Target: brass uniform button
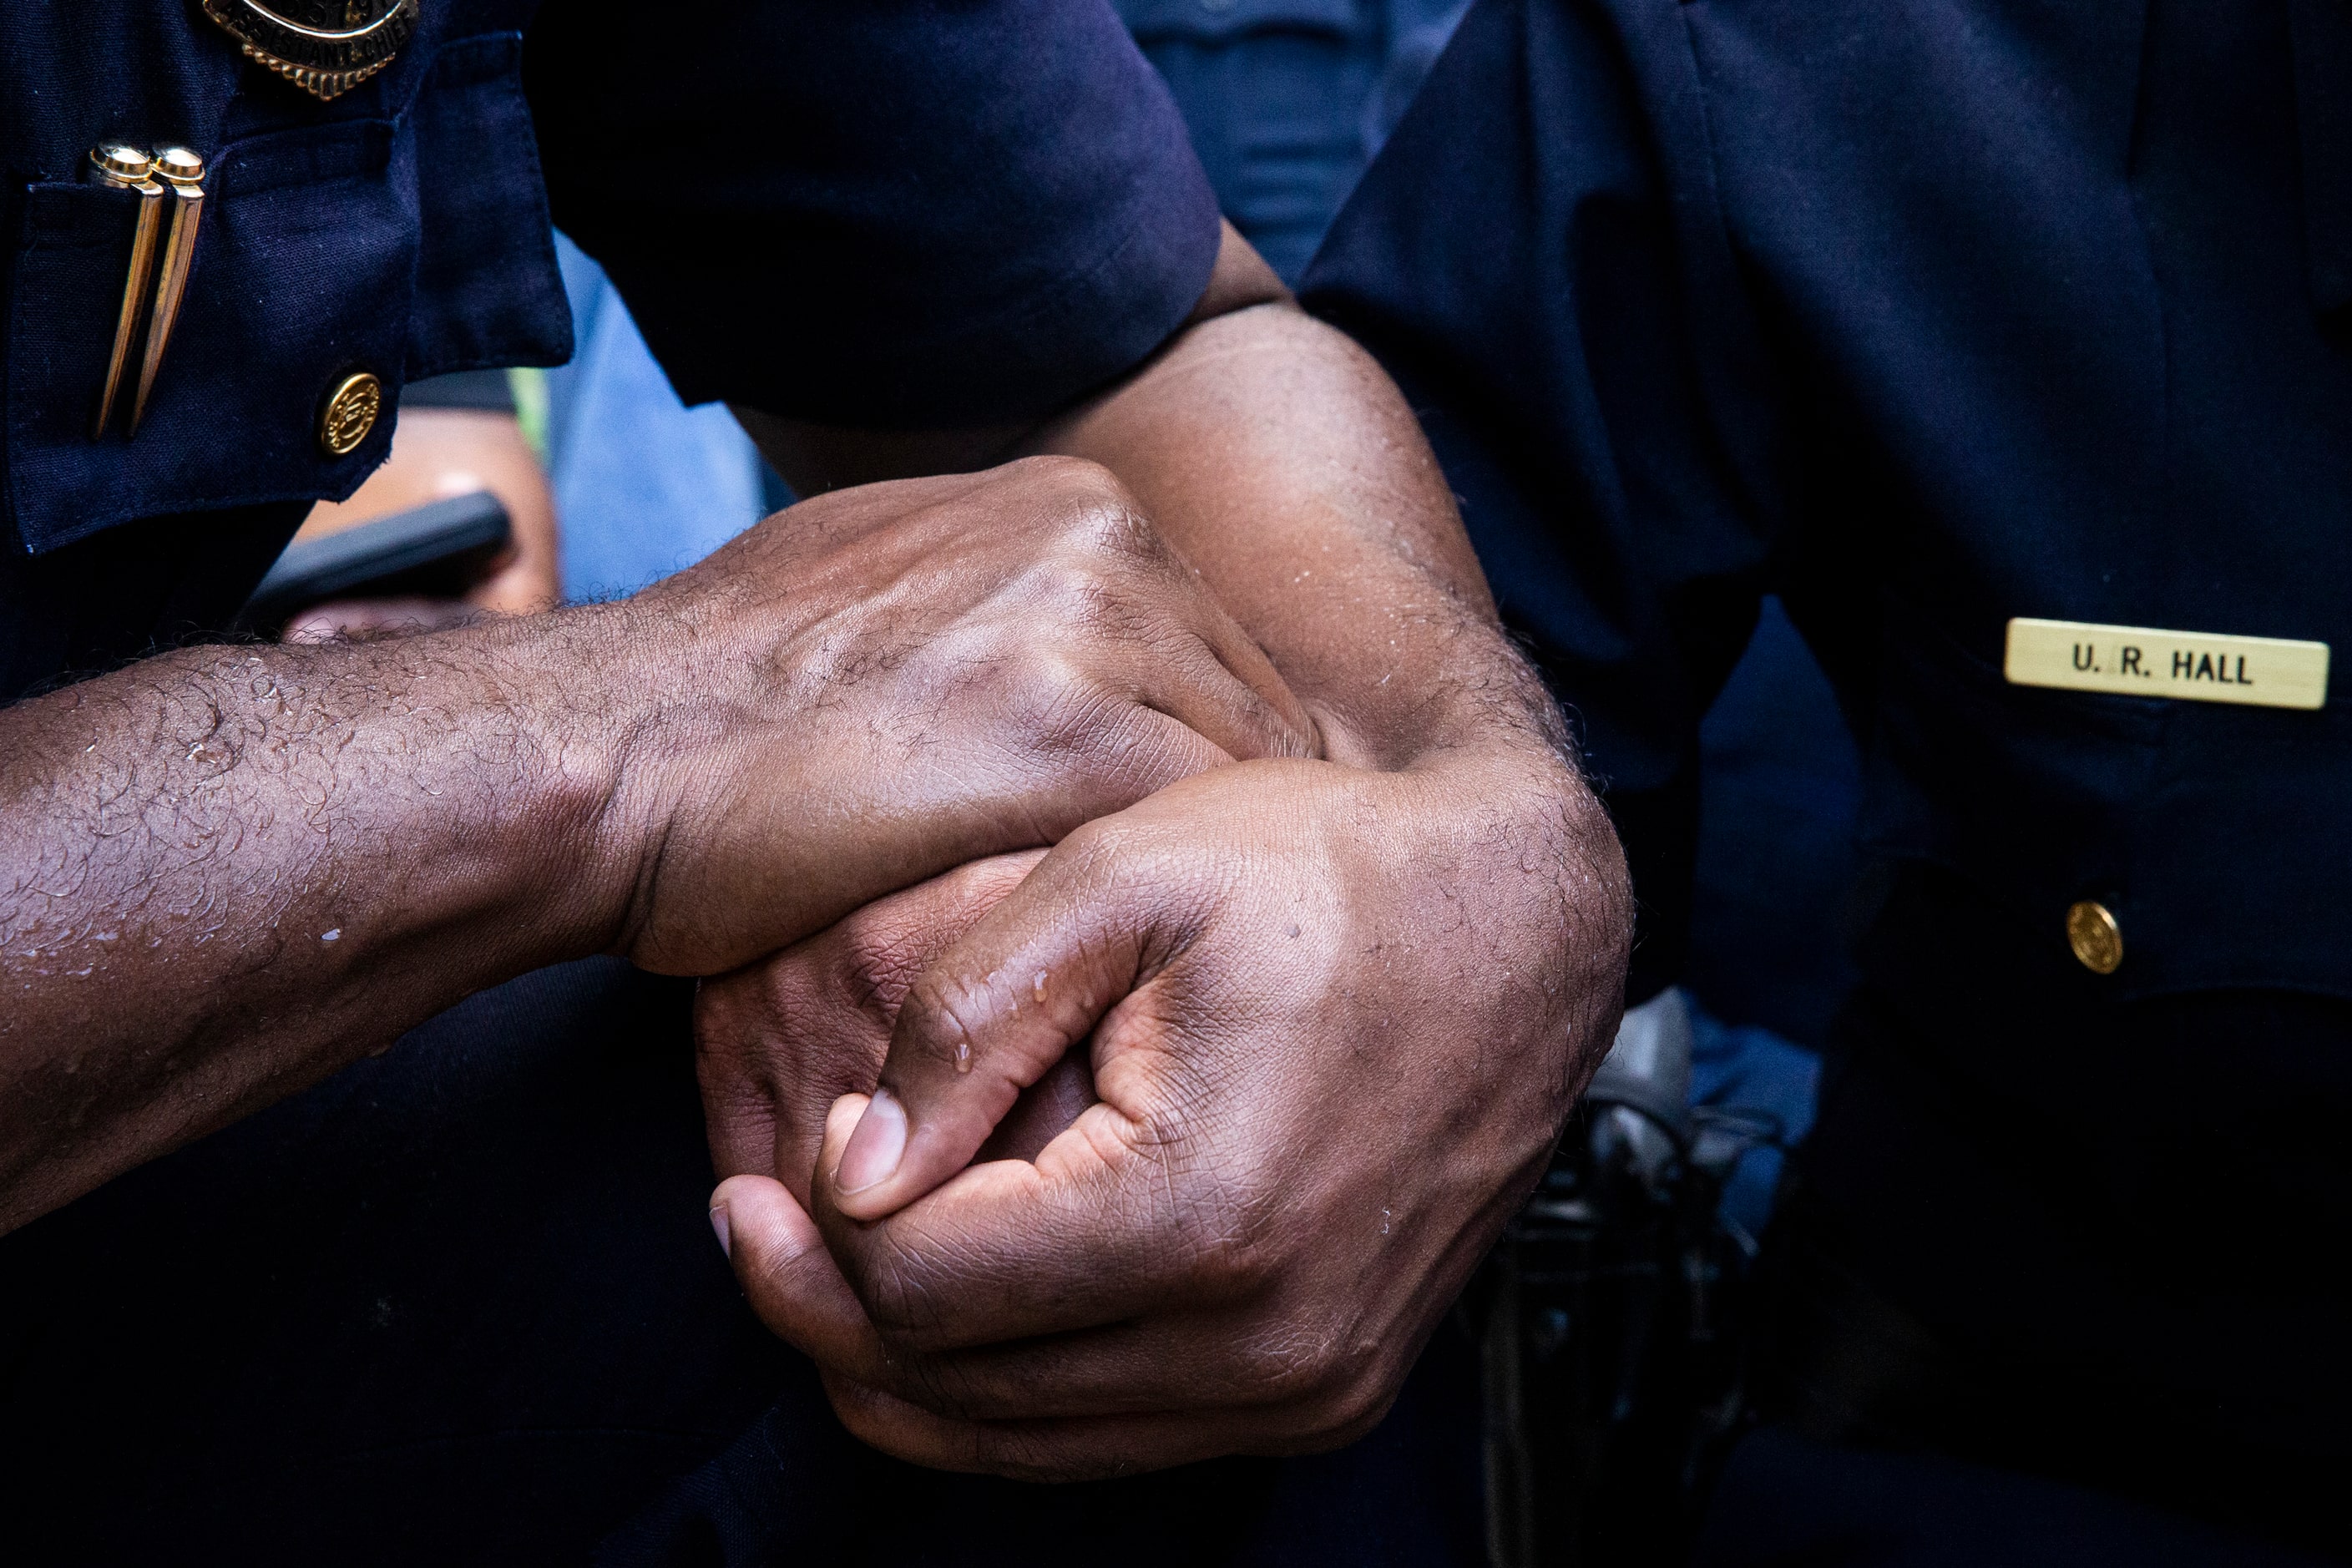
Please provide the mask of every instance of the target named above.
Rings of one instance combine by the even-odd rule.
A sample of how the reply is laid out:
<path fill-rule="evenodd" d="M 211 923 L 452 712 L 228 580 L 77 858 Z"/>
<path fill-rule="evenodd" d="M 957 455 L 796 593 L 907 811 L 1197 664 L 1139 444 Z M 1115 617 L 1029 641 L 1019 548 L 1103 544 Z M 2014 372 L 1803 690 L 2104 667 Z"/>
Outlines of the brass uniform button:
<path fill-rule="evenodd" d="M 369 437 L 382 410 L 383 392 L 379 377 L 365 372 L 352 374 L 336 385 L 326 405 L 318 427 L 318 443 L 326 454 L 336 458 L 348 456 Z"/>
<path fill-rule="evenodd" d="M 2066 935 L 2074 956 L 2087 969 L 2099 975 L 2113 974 L 2123 962 L 2124 945 L 2119 925 L 2111 911 L 2098 901 L 2082 900 L 2071 905 L 2066 917 Z"/>

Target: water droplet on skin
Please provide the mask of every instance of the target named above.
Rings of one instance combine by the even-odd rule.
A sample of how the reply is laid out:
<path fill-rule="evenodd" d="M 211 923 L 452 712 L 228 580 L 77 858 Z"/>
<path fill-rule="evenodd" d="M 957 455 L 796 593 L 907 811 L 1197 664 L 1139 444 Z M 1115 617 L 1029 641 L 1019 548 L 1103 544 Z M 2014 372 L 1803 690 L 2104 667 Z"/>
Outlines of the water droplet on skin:
<path fill-rule="evenodd" d="M 1382 1219 L 1381 1233 L 1384 1236 L 1391 1234 L 1391 1209 L 1385 1207 L 1381 1210 Z"/>
<path fill-rule="evenodd" d="M 320 940 L 325 942 L 331 942 L 339 940 L 341 934 L 340 928 L 335 928 L 320 933 Z"/>
<path fill-rule="evenodd" d="M 1045 1001 L 1049 973 L 1041 969 L 1034 976 L 1032 992 L 1034 1000 L 1041 1005 Z"/>

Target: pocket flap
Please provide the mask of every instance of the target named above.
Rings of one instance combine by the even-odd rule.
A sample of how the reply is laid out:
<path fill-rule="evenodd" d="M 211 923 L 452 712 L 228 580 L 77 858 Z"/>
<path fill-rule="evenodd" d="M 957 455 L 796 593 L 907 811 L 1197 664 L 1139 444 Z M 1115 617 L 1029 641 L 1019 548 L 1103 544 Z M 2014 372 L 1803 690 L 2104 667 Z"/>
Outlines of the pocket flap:
<path fill-rule="evenodd" d="M 109 431 L 91 436 L 122 298 L 139 198 L 132 193 L 84 184 L 40 184 L 28 190 L 10 302 L 6 416 L 9 515 L 26 550 L 42 552 L 129 520 L 263 503 L 347 497 L 387 451 L 393 420 L 383 418 L 353 451 L 337 458 L 320 445 L 320 417 L 333 387 L 357 371 L 377 374 L 390 407 L 402 380 L 415 264 L 415 220 L 391 169 L 395 142 L 390 123 L 363 120 L 270 133 L 224 149 L 212 172 L 186 296 L 139 431 L 125 435 L 122 406 Z"/>

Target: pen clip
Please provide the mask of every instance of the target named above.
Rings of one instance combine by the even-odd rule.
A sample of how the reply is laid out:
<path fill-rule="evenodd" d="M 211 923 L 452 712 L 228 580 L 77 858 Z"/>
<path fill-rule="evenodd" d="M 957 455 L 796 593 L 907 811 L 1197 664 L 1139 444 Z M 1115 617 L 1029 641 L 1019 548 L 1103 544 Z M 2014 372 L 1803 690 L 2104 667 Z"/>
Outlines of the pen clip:
<path fill-rule="evenodd" d="M 204 158 L 185 147 L 168 147 L 156 153 L 152 173 L 175 198 L 168 240 L 165 245 L 140 380 L 133 403 L 129 429 L 134 435 L 142 419 L 183 303 L 203 214 L 205 193 L 202 184 L 206 169 Z"/>
<path fill-rule="evenodd" d="M 92 176 L 106 185 L 135 192 L 142 197 L 134 234 L 132 253 L 121 300 L 107 374 L 92 430 L 92 439 L 101 437 L 109 425 L 145 304 L 148 284 L 155 259 L 164 187 L 151 177 L 154 161 L 142 149 L 123 143 L 109 143 L 91 151 Z"/>

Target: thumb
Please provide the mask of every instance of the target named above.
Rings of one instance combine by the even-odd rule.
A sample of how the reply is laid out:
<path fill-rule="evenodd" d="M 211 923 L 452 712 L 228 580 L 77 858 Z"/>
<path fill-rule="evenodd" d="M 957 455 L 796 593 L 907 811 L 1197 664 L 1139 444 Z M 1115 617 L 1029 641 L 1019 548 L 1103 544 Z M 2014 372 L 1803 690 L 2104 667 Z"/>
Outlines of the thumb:
<path fill-rule="evenodd" d="M 882 1381 L 890 1368 L 879 1337 L 822 1240 L 814 1225 L 784 1186 L 765 1176 L 740 1175 L 720 1183 L 710 1198 L 710 1219 L 752 1309 L 770 1331 L 829 1370 L 870 1381 Z"/>
<path fill-rule="evenodd" d="M 878 1088 L 845 1140 L 830 1134 L 818 1163 L 828 1196 L 838 1213 L 859 1222 L 881 1218 L 929 1192 L 969 1164 L 1024 1093 L 1088 1037 L 1102 1016 L 1157 965 L 1171 937 L 1150 887 L 1131 881 L 1113 892 L 1085 871 L 1093 857 L 1055 851 L 1023 885 L 918 977 L 897 1018 Z"/>

